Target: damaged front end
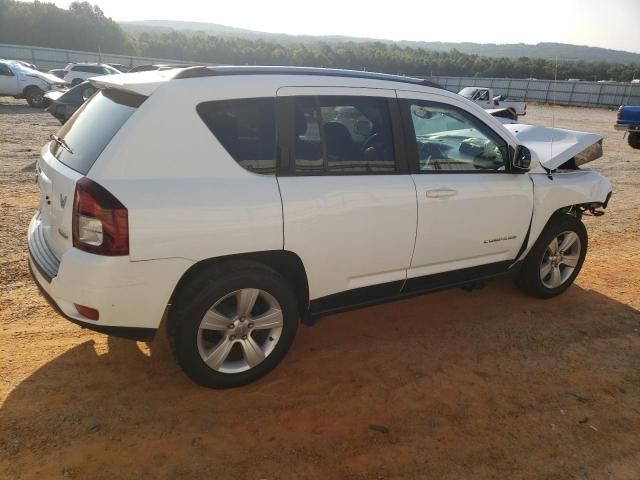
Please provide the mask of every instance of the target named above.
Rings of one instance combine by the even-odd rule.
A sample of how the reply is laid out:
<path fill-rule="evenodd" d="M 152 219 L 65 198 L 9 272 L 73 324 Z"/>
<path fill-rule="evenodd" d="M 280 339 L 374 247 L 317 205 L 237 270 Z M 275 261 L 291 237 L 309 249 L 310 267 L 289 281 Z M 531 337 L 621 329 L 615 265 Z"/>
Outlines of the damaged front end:
<path fill-rule="evenodd" d="M 504 126 L 525 146 L 532 152 L 542 168 L 547 172 L 553 172 L 561 170 L 576 170 L 581 166 L 603 156 L 602 137 L 597 134 L 554 128 L 520 124 L 505 124 Z"/>

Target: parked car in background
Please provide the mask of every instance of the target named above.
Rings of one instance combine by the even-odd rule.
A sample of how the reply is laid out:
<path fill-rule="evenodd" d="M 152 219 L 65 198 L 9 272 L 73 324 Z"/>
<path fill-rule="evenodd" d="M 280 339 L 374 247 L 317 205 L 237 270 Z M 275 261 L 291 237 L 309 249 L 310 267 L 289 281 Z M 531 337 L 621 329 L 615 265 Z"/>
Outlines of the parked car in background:
<path fill-rule="evenodd" d="M 0 96 L 9 96 L 26 99 L 30 106 L 40 108 L 45 106 L 44 93 L 52 89 L 64 86 L 64 82 L 60 79 L 50 74 L 41 72 L 25 66 L 20 62 L 12 60 L 0 60 Z"/>
<path fill-rule="evenodd" d="M 150 340 L 164 319 L 176 361 L 195 382 L 218 389 L 243 385 L 264 376 L 278 364 L 292 344 L 300 321 L 311 323 L 322 315 L 513 274 L 519 287 L 530 296 L 552 298 L 568 289 L 581 269 L 587 250 L 587 232 L 581 219 L 584 212 L 600 215 L 611 195 L 611 182 L 593 170 L 579 168 L 602 155 L 601 135 L 520 124 L 503 124 L 476 104 L 422 79 L 357 71 L 283 67 L 194 67 L 185 69 L 92 78 L 97 91 L 43 148 L 36 169 L 41 198 L 28 230 L 29 263 L 33 277 L 51 303 L 72 322 L 103 333 Z"/>
<path fill-rule="evenodd" d="M 96 92 L 96 88 L 89 82 L 84 82 L 64 91 L 50 91 L 45 94 L 46 111 L 56 118 L 63 124 L 71 117 L 80 106 Z"/>
<path fill-rule="evenodd" d="M 503 96 L 494 96 L 493 88 L 475 87 L 464 87 L 458 94 L 476 103 L 485 109 L 489 109 L 504 108 L 512 110 L 516 116 L 522 116 L 526 115 L 527 102 L 507 99 Z"/>
<path fill-rule="evenodd" d="M 52 69 L 48 71 L 48 73 L 57 77 L 61 79 L 64 79 L 64 74 L 65 76 L 66 70 L 64 69 Z"/>
<path fill-rule="evenodd" d="M 617 121 L 614 127 L 617 130 L 626 132 L 629 145 L 635 149 L 640 149 L 640 106 L 630 106 L 620 106 L 617 112 Z"/>
<path fill-rule="evenodd" d="M 65 68 L 64 80 L 66 84 L 73 86 L 77 85 L 92 77 L 107 75 L 118 74 L 123 73 L 118 70 L 106 64 L 90 63 L 77 63 L 68 65 Z"/>

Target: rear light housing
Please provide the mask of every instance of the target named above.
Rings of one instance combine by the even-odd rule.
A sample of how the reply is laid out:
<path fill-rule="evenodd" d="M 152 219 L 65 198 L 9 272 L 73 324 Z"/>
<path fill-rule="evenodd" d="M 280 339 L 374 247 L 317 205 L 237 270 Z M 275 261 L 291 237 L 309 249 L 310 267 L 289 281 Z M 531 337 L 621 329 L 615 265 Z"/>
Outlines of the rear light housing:
<path fill-rule="evenodd" d="M 102 186 L 84 176 L 77 183 L 74 198 L 72 225 L 72 232 L 73 246 L 81 250 L 99 255 L 116 256 L 129 255 L 128 211 L 124 205 Z"/>

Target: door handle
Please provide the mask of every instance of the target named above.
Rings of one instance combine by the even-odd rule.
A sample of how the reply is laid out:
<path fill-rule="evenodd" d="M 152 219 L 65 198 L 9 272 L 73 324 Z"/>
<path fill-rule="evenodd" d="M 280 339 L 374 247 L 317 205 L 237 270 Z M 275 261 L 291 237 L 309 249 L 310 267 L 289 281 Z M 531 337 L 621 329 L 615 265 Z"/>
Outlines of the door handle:
<path fill-rule="evenodd" d="M 448 188 L 440 188 L 436 189 L 426 190 L 426 196 L 429 197 L 435 198 L 450 197 L 454 196 L 458 193 L 457 190 Z"/>

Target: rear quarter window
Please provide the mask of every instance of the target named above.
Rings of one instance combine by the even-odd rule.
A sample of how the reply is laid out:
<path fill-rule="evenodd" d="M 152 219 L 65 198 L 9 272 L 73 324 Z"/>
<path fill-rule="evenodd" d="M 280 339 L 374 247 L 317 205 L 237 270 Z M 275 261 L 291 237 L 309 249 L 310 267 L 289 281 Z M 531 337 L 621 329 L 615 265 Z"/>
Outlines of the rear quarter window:
<path fill-rule="evenodd" d="M 86 175 L 104 149 L 120 129 L 147 97 L 115 91 L 100 91 L 84 104 L 58 132 L 57 136 L 65 142 L 69 150 L 59 143 L 53 140 L 50 143 L 50 149 L 53 155 L 62 163 L 80 173 Z"/>
<path fill-rule="evenodd" d="M 275 98 L 250 98 L 242 99 L 215 101 L 200 103 L 196 108 L 198 114 L 204 123 L 233 159 L 244 168 L 255 173 L 268 174 L 275 174 L 276 142 L 275 111 Z"/>

